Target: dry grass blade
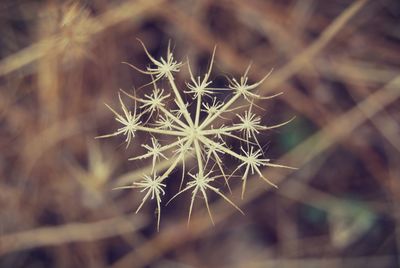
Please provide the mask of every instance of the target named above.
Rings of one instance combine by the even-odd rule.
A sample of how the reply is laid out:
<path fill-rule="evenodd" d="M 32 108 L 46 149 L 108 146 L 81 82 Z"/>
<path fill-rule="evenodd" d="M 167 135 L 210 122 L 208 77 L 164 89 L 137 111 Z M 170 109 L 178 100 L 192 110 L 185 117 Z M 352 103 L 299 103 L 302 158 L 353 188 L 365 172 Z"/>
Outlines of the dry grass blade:
<path fill-rule="evenodd" d="M 5 234 L 0 237 L 0 255 L 15 251 L 32 248 L 46 246 L 52 246 L 67 243 L 75 242 L 92 241 L 125 234 L 137 231 L 146 225 L 146 220 L 145 220 L 137 215 L 134 217 L 118 217 L 110 219 L 102 220 L 96 222 L 80 223 L 71 223 L 59 226 L 51 227 L 44 227 L 27 231 L 9 234 Z"/>

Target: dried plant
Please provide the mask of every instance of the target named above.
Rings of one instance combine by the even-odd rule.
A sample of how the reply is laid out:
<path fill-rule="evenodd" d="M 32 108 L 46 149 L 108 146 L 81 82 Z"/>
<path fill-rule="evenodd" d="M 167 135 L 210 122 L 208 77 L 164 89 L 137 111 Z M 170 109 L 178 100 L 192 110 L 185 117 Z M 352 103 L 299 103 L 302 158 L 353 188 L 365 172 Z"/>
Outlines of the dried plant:
<path fill-rule="evenodd" d="M 87 8 L 85 8 L 79 4 L 75 3 L 67 3 L 61 7 L 61 17 L 57 27 L 60 34 L 57 37 L 55 41 L 54 50 L 60 54 L 65 62 L 74 61 L 87 57 L 92 58 L 89 48 L 92 38 L 91 33 L 97 30 L 100 26 L 94 23 L 90 13 Z"/>
<path fill-rule="evenodd" d="M 183 168 L 181 186 L 178 192 L 171 200 L 187 191 L 191 191 L 191 198 L 188 221 L 189 222 L 196 196 L 200 194 L 203 198 L 209 214 L 212 221 L 207 192 L 211 191 L 220 196 L 239 211 L 243 213 L 221 190 L 214 181 L 221 179 L 225 179 L 225 183 L 229 188 L 229 179 L 239 171 L 243 171 L 240 176 L 242 180 L 242 199 L 245 192 L 247 179 L 250 175 L 257 174 L 273 187 L 278 187 L 265 177 L 261 171 L 261 167 L 289 167 L 270 163 L 270 159 L 265 158 L 262 147 L 257 139 L 258 132 L 282 126 L 291 120 L 278 125 L 268 126 L 262 125 L 260 116 L 254 113 L 253 108 L 255 99 L 269 99 L 278 95 L 263 97 L 257 94 L 256 89 L 267 79 L 271 72 L 259 81 L 252 84 L 248 81 L 249 66 L 239 80 L 234 78 L 228 79 L 229 85 L 225 88 L 214 88 L 210 79 L 215 53 L 214 49 L 207 73 L 203 76 L 194 76 L 189 63 L 187 63 L 191 81 L 186 84 L 187 90 L 179 90 L 175 81 L 174 74 L 180 71 L 183 63 L 175 60 L 169 45 L 166 58 L 155 59 L 141 43 L 152 65 L 145 70 L 140 69 L 133 65 L 125 63 L 142 73 L 151 76 L 153 88 L 151 94 L 146 94 L 141 98 L 121 90 L 126 95 L 134 100 L 133 111 L 128 110 L 119 93 L 119 100 L 122 110 L 122 115 L 108 105 L 106 106 L 115 114 L 115 118 L 122 126 L 113 133 L 101 136 L 99 138 L 111 137 L 121 135 L 125 137 L 127 148 L 138 131 L 142 131 L 152 135 L 151 144 L 142 144 L 147 153 L 129 159 L 134 160 L 152 158 L 152 174 L 143 174 L 142 181 L 136 181 L 131 185 L 117 188 L 117 189 L 138 188 L 146 194 L 137 212 L 148 199 L 155 199 L 157 204 L 157 225 L 159 229 L 162 197 L 165 193 L 166 181 L 171 173 L 181 163 Z M 213 123 L 227 113 L 233 113 L 238 107 L 238 101 L 242 98 L 247 101 L 247 109 L 243 115 L 237 114 L 238 122 L 214 128 Z M 222 160 L 222 156 L 229 156 L 240 162 L 230 175 Z M 197 165 L 194 172 L 185 172 L 185 161 L 192 156 L 196 157 Z M 167 95 L 164 89 L 159 88 L 156 83 L 162 79 L 166 79 L 169 83 L 172 93 Z M 157 163 L 162 158 L 173 161 L 167 170 L 157 170 Z M 227 138 L 236 139 L 242 144 L 239 153 L 229 147 Z M 219 101 L 213 95 L 222 91 L 228 91 L 231 96 L 227 101 Z M 171 136 L 175 141 L 162 146 L 158 137 L 163 136 Z M 166 107 L 166 103 L 172 100 L 178 109 L 172 110 Z M 182 97 L 182 93 L 193 99 L 192 103 L 186 103 Z M 189 108 L 192 104 L 196 106 L 194 115 L 191 114 Z M 186 177 L 191 178 L 183 188 L 183 182 Z"/>

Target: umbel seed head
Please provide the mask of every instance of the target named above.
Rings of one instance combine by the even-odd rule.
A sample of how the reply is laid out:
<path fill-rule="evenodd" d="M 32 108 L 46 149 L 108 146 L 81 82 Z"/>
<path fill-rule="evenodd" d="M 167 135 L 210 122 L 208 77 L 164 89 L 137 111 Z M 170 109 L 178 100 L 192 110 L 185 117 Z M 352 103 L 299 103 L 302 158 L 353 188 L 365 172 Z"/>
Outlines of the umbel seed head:
<path fill-rule="evenodd" d="M 257 138 L 260 132 L 287 124 L 290 120 L 281 124 L 270 126 L 262 125 L 261 117 L 254 112 L 255 102 L 259 99 L 272 98 L 260 96 L 256 89 L 267 79 L 271 72 L 259 81 L 253 84 L 249 83 L 248 73 L 250 65 L 239 79 L 229 78 L 226 88 L 218 88 L 212 87 L 211 74 L 217 48 L 213 49 L 209 67 L 204 75 L 194 75 L 190 67 L 189 60 L 187 63 L 190 79 L 185 89 L 179 88 L 175 82 L 175 76 L 181 69 L 183 63 L 175 59 L 169 45 L 165 58 L 156 59 L 149 53 L 144 44 L 140 41 L 150 61 L 150 66 L 143 70 L 129 63 L 125 63 L 136 70 L 151 77 L 152 80 L 142 98 L 121 90 L 124 95 L 133 101 L 133 107 L 129 110 L 123 101 L 120 92 L 118 95 L 122 113 L 116 112 L 111 106 L 107 106 L 115 116 L 115 120 L 121 125 L 115 132 L 98 137 L 101 138 L 123 136 L 128 148 L 137 133 L 143 132 L 150 136 L 150 142 L 141 146 L 146 149 L 146 153 L 130 158 L 130 160 L 142 161 L 147 159 L 151 160 L 150 174 L 143 174 L 139 182 L 136 178 L 132 178 L 134 182 L 130 185 L 115 188 L 124 189 L 138 188 L 144 194 L 143 199 L 137 210 L 138 212 L 147 200 L 154 200 L 157 208 L 157 225 L 159 229 L 161 210 L 161 205 L 168 181 L 173 178 L 169 175 L 177 168 L 182 166 L 182 173 L 180 187 L 176 194 L 167 203 L 188 191 L 191 195 L 188 221 L 189 223 L 196 198 L 199 194 L 204 201 L 211 220 L 213 220 L 209 203 L 209 194 L 217 195 L 239 211 L 243 213 L 223 192 L 223 187 L 230 189 L 229 180 L 238 176 L 242 178 L 242 199 L 245 193 L 247 178 L 251 175 L 258 176 L 276 188 L 276 185 L 266 178 L 263 174 L 264 168 L 273 167 L 291 168 L 286 166 L 270 163 L 269 159 L 265 158 L 263 149 Z M 232 173 L 227 166 L 225 158 L 231 158 L 237 163 L 237 167 Z M 241 144 L 240 150 L 234 150 L 229 145 L 232 140 L 238 140 Z M 215 95 L 223 92 L 231 95 L 223 101 L 218 100 Z M 234 112 L 241 108 L 243 99 L 247 104 L 247 110 L 242 114 Z M 196 166 L 190 166 L 191 173 L 186 172 L 190 157 L 195 159 Z M 166 80 L 169 88 L 161 88 L 156 84 L 161 80 Z M 170 163 L 166 168 L 160 168 L 161 158 Z M 225 118 L 233 115 L 239 120 L 230 121 Z M 221 125 L 219 128 L 214 128 L 213 125 Z M 195 112 L 191 113 L 191 105 Z M 184 99 L 192 100 L 186 103 Z M 223 179 L 223 183 L 218 182 Z"/>

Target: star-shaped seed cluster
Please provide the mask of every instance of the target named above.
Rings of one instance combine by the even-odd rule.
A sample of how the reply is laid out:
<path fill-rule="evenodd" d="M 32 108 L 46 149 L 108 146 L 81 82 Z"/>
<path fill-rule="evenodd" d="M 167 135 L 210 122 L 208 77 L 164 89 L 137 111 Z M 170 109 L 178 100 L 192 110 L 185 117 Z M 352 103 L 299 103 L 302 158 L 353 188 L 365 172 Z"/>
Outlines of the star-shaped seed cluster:
<path fill-rule="evenodd" d="M 150 143 L 141 145 L 147 152 L 129 159 L 132 160 L 151 159 L 151 174 L 143 174 L 140 182 L 136 178 L 134 183 L 117 189 L 138 188 L 145 194 L 137 212 L 147 200 L 155 200 L 157 208 L 157 225 L 159 229 L 161 205 L 170 174 L 178 167 L 182 167 L 182 175 L 180 188 L 170 201 L 185 192 L 191 192 L 191 200 L 189 208 L 189 221 L 197 195 L 202 197 L 212 220 L 208 194 L 213 193 L 222 198 L 239 211 L 242 212 L 223 192 L 221 188 L 225 187 L 229 189 L 229 180 L 233 177 L 240 176 L 242 180 L 242 199 L 245 192 L 248 176 L 256 174 L 272 186 L 277 187 L 263 175 L 262 167 L 289 167 L 270 163 L 270 159 L 265 158 L 262 146 L 256 137 L 260 132 L 281 126 L 291 120 L 278 125 L 266 126 L 262 124 L 261 117 L 254 112 L 255 105 L 253 100 L 275 97 L 261 97 L 256 90 L 268 77 L 270 73 L 256 83 L 249 83 L 248 75 L 249 67 L 239 79 L 228 78 L 228 85 L 224 88 L 213 88 L 210 78 L 214 61 L 215 48 L 212 55 L 209 67 L 204 76 L 194 76 L 188 60 L 187 63 L 190 79 L 186 84 L 184 89 L 179 89 L 175 80 L 175 76 L 181 69 L 184 64 L 175 59 L 169 45 L 166 58 L 155 59 L 141 43 L 151 63 L 146 69 L 142 70 L 133 65 L 125 63 L 142 73 L 151 76 L 152 82 L 146 86 L 152 87 L 141 97 L 120 90 L 133 101 L 133 108 L 129 110 L 123 101 L 120 92 L 118 96 L 123 114 L 106 105 L 114 113 L 116 121 L 122 125 L 114 132 L 100 137 L 124 136 L 127 148 L 137 132 L 144 132 L 151 135 Z M 228 169 L 222 160 L 227 157 L 235 159 L 238 167 L 232 171 Z M 237 117 L 228 125 L 221 125 L 216 121 L 226 120 L 225 116 L 234 113 Z M 161 159 L 167 160 L 172 163 L 164 170 L 160 170 L 157 165 Z M 228 145 L 231 140 L 238 140 L 241 145 L 240 150 L 234 150 Z M 247 107 L 243 114 L 236 114 L 236 110 L 244 107 L 238 103 L 244 99 Z M 187 172 L 186 163 L 192 158 L 196 164 Z M 159 88 L 160 80 L 167 80 L 169 88 Z M 223 101 L 216 97 L 221 93 L 230 96 Z"/>

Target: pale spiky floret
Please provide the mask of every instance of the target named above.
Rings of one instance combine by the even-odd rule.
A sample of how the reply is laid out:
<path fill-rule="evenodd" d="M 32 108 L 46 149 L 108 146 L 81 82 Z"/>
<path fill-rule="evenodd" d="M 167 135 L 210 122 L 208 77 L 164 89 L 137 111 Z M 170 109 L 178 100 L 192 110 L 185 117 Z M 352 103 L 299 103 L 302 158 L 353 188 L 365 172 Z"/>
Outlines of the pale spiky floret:
<path fill-rule="evenodd" d="M 137 182 L 135 182 L 130 186 L 128 186 L 118 187 L 114 189 L 125 189 L 136 188 L 143 189 L 139 192 L 146 192 L 145 196 L 143 198 L 142 202 L 135 212 L 139 211 L 145 202 L 149 197 L 150 197 L 152 201 L 155 197 L 157 205 L 157 215 L 158 213 L 157 221 L 157 225 L 159 229 L 160 218 L 161 206 L 161 195 L 164 195 L 165 193 L 164 189 L 166 186 L 154 172 L 152 176 L 148 175 L 144 175 L 141 181 Z"/>
<path fill-rule="evenodd" d="M 127 148 L 128 147 L 133 137 L 134 138 L 135 137 L 135 133 L 137 129 L 140 125 L 141 123 L 140 118 L 141 117 L 136 115 L 136 110 L 134 110 L 133 116 L 132 113 L 126 107 L 121 98 L 121 97 L 120 93 L 118 96 L 120 101 L 121 107 L 123 111 L 124 116 L 117 113 L 116 111 L 106 104 L 107 107 L 116 115 L 115 119 L 124 126 L 121 127 L 116 131 L 114 133 L 101 136 L 98 138 L 102 138 L 114 136 L 122 134 L 122 135 L 127 136 L 125 140 L 127 144 Z"/>
<path fill-rule="evenodd" d="M 143 111 L 145 112 L 149 112 L 150 114 L 151 115 L 160 108 L 160 107 L 165 105 L 164 101 L 170 97 L 170 94 L 164 95 L 164 89 L 160 89 L 156 87 L 155 86 L 153 91 L 150 95 L 146 94 L 145 95 L 146 99 L 142 99 L 141 101 L 143 104 L 139 107 L 146 110 Z"/>
<path fill-rule="evenodd" d="M 265 81 L 269 74 L 260 81 L 253 84 L 248 83 L 248 68 L 238 82 L 235 78 L 229 79 L 227 88 L 216 88 L 209 86 L 213 83 L 210 79 L 215 52 L 214 48 L 209 67 L 205 75 L 195 77 L 188 63 L 191 82 L 186 83 L 187 89 L 178 89 L 173 73 L 179 72 L 182 63 L 175 60 L 169 46 L 166 58 L 155 59 L 142 44 L 152 64 L 145 71 L 127 63 L 131 67 L 143 73 L 151 76 L 153 85 L 151 91 L 144 94 L 143 98 L 123 92 L 134 101 L 133 111 L 128 111 L 120 96 L 120 103 L 124 116 L 120 115 L 108 106 L 116 116 L 116 120 L 124 126 L 113 133 L 102 137 L 108 137 L 120 135 L 124 136 L 128 146 L 138 130 L 151 135 L 151 143 L 142 145 L 148 151 L 140 156 L 135 156 L 129 160 L 145 159 L 149 158 L 152 162 L 151 174 L 143 174 L 143 181 L 133 183 L 133 185 L 119 188 L 140 188 L 147 192 L 139 209 L 147 199 L 156 197 L 159 226 L 161 197 L 169 175 L 179 166 L 183 168 L 180 190 L 172 199 L 191 189 L 192 195 L 189 210 L 189 221 L 196 196 L 201 194 L 212 221 L 207 193 L 213 193 L 221 197 L 237 209 L 242 212 L 234 203 L 223 194 L 220 188 L 225 184 L 230 191 L 229 180 L 233 175 L 242 177 L 243 184 L 242 199 L 244 194 L 248 175 L 256 174 L 266 181 L 271 185 L 277 186 L 263 176 L 261 167 L 289 167 L 273 164 L 264 157 L 262 148 L 256 137 L 260 131 L 279 127 L 289 122 L 271 126 L 262 126 L 261 117 L 253 112 L 253 100 L 259 98 L 268 99 L 258 95 L 255 90 L 261 83 Z M 249 104 L 249 108 L 242 114 L 237 114 L 238 121 L 218 127 L 214 127 L 219 119 L 225 119 L 224 115 L 231 113 L 239 107 L 238 102 L 243 97 Z M 237 160 L 237 167 L 231 174 L 223 161 L 226 156 Z M 195 173 L 185 173 L 185 162 L 192 157 L 196 159 Z M 166 170 L 158 170 L 157 163 L 161 158 L 169 159 L 171 163 Z M 159 88 L 156 84 L 161 79 L 167 79 L 171 94 L 165 94 L 166 89 Z M 237 140 L 242 144 L 241 151 L 234 151 L 229 145 L 230 140 Z M 225 101 L 218 100 L 215 94 L 228 92 L 231 96 Z M 192 99 L 192 102 L 185 102 L 181 94 L 186 94 L 185 99 Z M 162 136 L 164 141 L 169 137 L 168 142 L 160 142 Z M 184 180 L 191 178 L 184 187 Z M 189 112 L 194 105 L 194 114 Z M 219 183 L 220 178 L 224 180 L 223 184 Z"/>

